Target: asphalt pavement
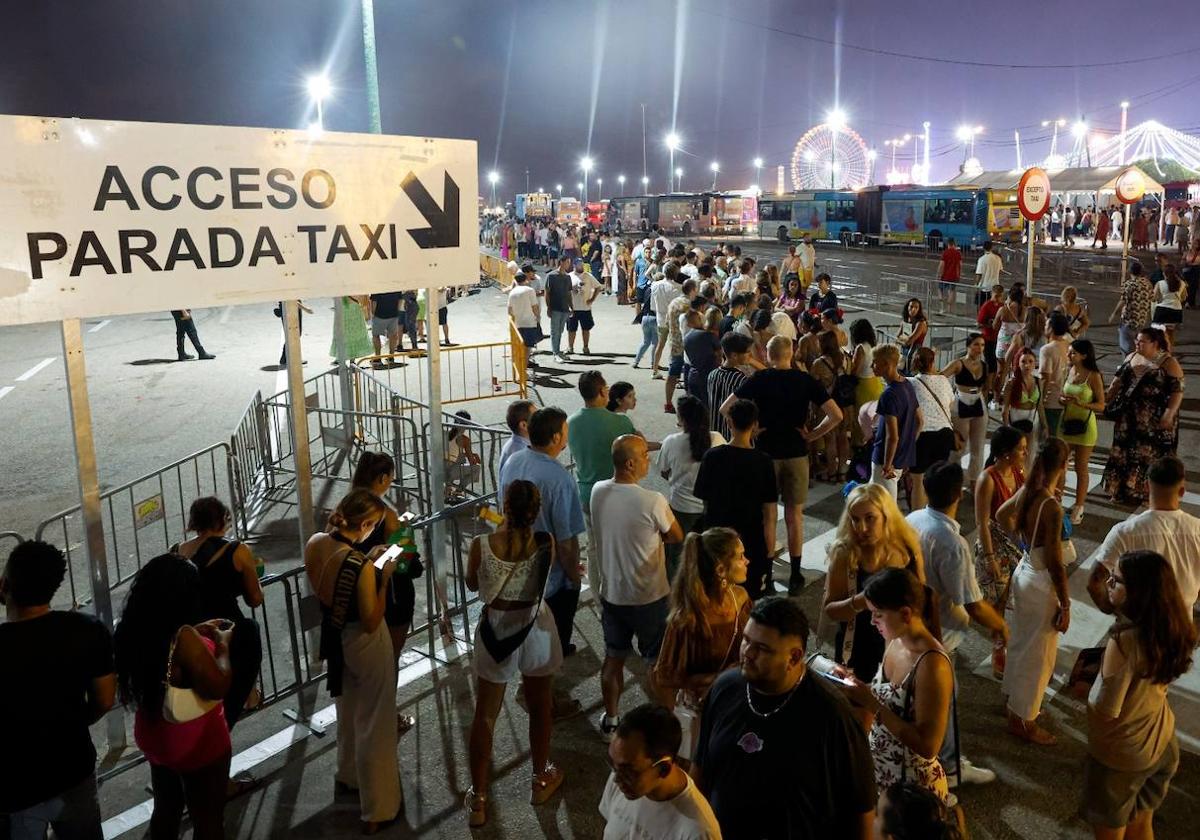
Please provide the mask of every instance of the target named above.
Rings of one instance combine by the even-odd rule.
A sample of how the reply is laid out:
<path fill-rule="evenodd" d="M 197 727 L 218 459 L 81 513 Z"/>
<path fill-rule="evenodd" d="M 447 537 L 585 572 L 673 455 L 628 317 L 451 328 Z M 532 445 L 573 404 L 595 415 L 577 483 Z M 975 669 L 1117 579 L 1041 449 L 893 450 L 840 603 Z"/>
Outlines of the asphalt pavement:
<path fill-rule="evenodd" d="M 215 361 L 174 362 L 174 327 L 169 313 L 90 321 L 84 331 L 100 475 L 106 487 L 128 481 L 228 437 L 254 394 L 281 391 L 279 323 L 268 305 L 196 311 L 197 327 Z M 1005 733 L 998 686 L 984 666 L 990 645 L 981 637 L 971 637 L 958 660 L 959 710 L 966 752 L 975 763 L 997 770 L 999 782 L 959 792 L 975 838 L 1086 838 L 1091 833 L 1075 815 L 1086 735 L 1082 706 L 1052 689 L 1046 711 L 1061 744 L 1051 750 L 1018 743 Z M 603 650 L 596 608 L 586 598 L 577 622 L 580 652 L 567 662 L 559 682 L 584 704 L 586 713 L 556 726 L 551 755 L 568 771 L 564 792 L 540 808 L 529 807 L 526 717 L 511 688 L 497 729 L 491 823 L 475 837 L 599 837 L 603 830 L 595 809 L 608 771 L 595 721 L 601 707 L 597 675 Z M 77 501 L 58 331 L 54 325 L 0 329 L 0 526 L 30 535 L 39 521 Z M 326 837 L 358 834 L 354 803 L 332 798 L 335 723 L 324 738 L 308 735 L 279 712 L 289 706 L 328 721 L 330 700 L 322 689 L 247 717 L 234 732 L 235 756 L 264 783 L 226 809 L 230 837 Z M 398 696 L 403 711 L 417 715 L 419 725 L 400 742 L 401 771 L 408 804 L 405 819 L 385 837 L 468 837 L 460 804 L 467 781 L 465 748 L 474 695 L 468 665 L 443 649 L 438 662 L 412 653 Z M 581 404 L 575 386 L 579 371 L 597 367 L 610 383 L 624 378 L 638 388 L 639 405 L 632 414 L 636 427 L 656 441 L 675 430 L 673 416 L 662 413 L 663 384 L 630 366 L 641 336 L 629 309 L 604 296 L 597 303 L 591 354 L 554 366 L 545 355 L 534 383 L 536 400 L 572 411 Z M 842 506 L 838 487 L 817 484 L 805 513 L 805 562 L 811 582 L 802 598 L 810 617 L 818 612 L 825 547 Z M 107 837 L 144 834 L 148 815 L 145 766 L 107 781 L 101 794 Z M 450 308 L 452 339 L 460 343 L 503 339 L 504 297 L 494 289 L 456 301 Z M 932 261 L 893 253 L 819 248 L 818 262 L 829 269 L 841 265 L 868 281 L 882 271 L 932 278 Z M 1193 742 L 1155 826 L 1161 837 L 1186 837 L 1200 791 L 1200 765 Z M 1129 514 L 1093 497 L 1075 539 L 1082 562 L 1071 578 L 1081 614 L 1088 557 L 1110 526 Z M 328 300 L 310 300 L 316 314 L 305 320 L 304 348 L 310 376 L 328 365 L 332 312 Z M 294 519 L 282 508 L 260 526 L 279 542 L 268 554 L 270 571 L 295 564 Z M 1200 734 L 1199 691 L 1193 681 L 1171 695 L 1182 728 Z M 1196 476 L 1197 403 L 1185 398 L 1180 454 Z M 1073 651 L 1103 630 L 1103 621 L 1091 615 L 1063 645 L 1056 680 L 1069 665 Z M 1099 283 L 1085 290 L 1096 322 L 1111 309 L 1116 290 Z M 1091 336 L 1102 350 L 1106 375 L 1115 367 L 1115 328 L 1096 325 Z M 470 405 L 477 421 L 502 420 L 505 401 L 489 400 Z M 1190 376 L 1197 330 L 1184 324 L 1178 353 Z M 776 259 L 784 250 L 778 243 L 740 241 L 744 252 Z M 1093 482 L 1103 467 L 1110 432 L 1104 425 L 1093 463 Z M 622 705 L 629 708 L 643 698 L 636 679 L 630 679 Z M 1053 278 L 1043 277 L 1038 293 L 1055 288 Z M 646 485 L 661 490 L 666 485 L 652 473 Z M 965 534 L 973 530 L 970 511 L 963 512 Z M 891 313 L 866 313 L 867 318 L 894 320 Z"/>

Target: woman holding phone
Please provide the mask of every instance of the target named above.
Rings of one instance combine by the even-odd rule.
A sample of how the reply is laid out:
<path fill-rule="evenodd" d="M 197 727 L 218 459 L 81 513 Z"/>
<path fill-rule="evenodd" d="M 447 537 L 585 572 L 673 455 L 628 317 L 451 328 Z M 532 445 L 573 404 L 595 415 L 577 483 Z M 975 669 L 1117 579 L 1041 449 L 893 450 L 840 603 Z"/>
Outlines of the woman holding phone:
<path fill-rule="evenodd" d="M 396 663 L 391 641 L 384 623 L 387 584 L 398 564 L 390 559 L 377 568 L 375 562 L 385 550 L 381 545 L 365 556 L 355 547 L 374 531 L 385 515 L 386 505 L 369 490 L 355 489 L 343 498 L 330 518 L 332 533 L 319 533 L 310 538 L 305 548 L 305 569 L 321 608 L 321 655 L 327 662 L 328 688 L 336 703 L 338 722 L 336 794 L 359 795 L 363 834 L 373 834 L 396 820 L 404 807 L 399 777 L 395 715 Z"/>
<path fill-rule="evenodd" d="M 151 559 L 136 575 L 114 634 L 116 670 L 121 701 L 135 706 L 134 739 L 149 763 L 154 802 L 149 831 L 153 840 L 178 839 L 185 805 L 191 817 L 196 840 L 221 840 L 224 836 L 223 818 L 231 756 L 231 742 L 222 702 L 231 687 L 232 673 L 229 657 L 231 623 L 226 619 L 203 620 L 200 577 L 195 564 L 172 552 Z"/>

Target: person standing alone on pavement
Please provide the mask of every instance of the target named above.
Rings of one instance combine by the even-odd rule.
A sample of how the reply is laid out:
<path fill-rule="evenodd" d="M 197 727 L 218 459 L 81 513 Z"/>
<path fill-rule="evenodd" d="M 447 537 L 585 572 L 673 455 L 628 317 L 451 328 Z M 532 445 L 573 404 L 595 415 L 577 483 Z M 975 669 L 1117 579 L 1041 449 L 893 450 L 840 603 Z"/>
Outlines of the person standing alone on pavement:
<path fill-rule="evenodd" d="M 177 353 L 178 361 L 192 360 L 194 357 L 186 353 L 184 347 L 184 336 L 189 338 L 200 359 L 205 360 L 215 359 L 215 355 L 207 353 L 200 342 L 193 318 L 190 309 L 171 310 L 175 324 Z"/>

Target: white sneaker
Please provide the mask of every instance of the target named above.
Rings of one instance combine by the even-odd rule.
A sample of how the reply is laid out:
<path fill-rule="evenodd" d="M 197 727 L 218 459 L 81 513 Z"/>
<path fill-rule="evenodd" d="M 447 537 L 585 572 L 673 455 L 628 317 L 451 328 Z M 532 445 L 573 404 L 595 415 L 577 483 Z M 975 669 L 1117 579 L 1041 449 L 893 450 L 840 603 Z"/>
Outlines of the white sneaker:
<path fill-rule="evenodd" d="M 563 357 L 559 355 L 555 355 L 553 358 L 553 362 L 557 364 L 562 364 L 564 361 Z"/>
<path fill-rule="evenodd" d="M 977 766 L 965 758 L 960 758 L 960 765 L 962 784 L 987 784 L 996 781 L 996 773 L 989 769 Z M 958 777 L 948 773 L 949 785 L 952 789 L 957 787 Z"/>

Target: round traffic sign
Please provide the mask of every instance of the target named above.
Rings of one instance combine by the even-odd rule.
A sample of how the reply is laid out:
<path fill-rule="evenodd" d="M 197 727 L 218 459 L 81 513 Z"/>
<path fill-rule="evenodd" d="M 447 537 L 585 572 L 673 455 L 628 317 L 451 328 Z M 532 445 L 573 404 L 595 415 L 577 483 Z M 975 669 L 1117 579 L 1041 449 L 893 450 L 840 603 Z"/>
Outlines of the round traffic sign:
<path fill-rule="evenodd" d="M 1046 172 L 1038 167 L 1033 167 L 1025 171 L 1019 182 L 1017 191 L 1018 203 L 1023 216 L 1030 221 L 1036 221 L 1046 214 L 1050 207 L 1051 195 L 1050 181 Z"/>
<path fill-rule="evenodd" d="M 1131 167 L 1120 174 L 1116 179 L 1115 190 L 1118 200 L 1125 204 L 1132 204 L 1138 202 L 1144 195 L 1146 186 L 1144 178 L 1139 170 Z"/>

